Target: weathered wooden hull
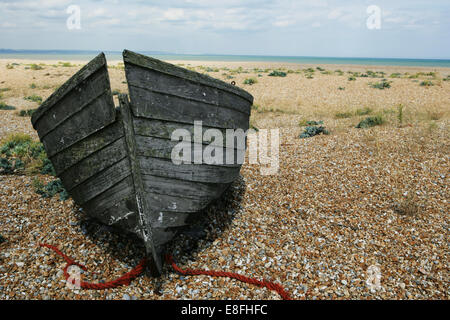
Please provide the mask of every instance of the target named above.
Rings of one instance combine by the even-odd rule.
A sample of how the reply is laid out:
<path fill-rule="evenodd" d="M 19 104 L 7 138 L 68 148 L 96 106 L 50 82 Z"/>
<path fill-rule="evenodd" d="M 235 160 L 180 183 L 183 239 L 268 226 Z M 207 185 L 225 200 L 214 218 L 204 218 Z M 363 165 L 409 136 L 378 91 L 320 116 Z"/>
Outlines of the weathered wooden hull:
<path fill-rule="evenodd" d="M 165 244 L 175 236 L 178 228 L 188 224 L 190 215 L 198 212 L 220 196 L 238 176 L 241 164 L 237 163 L 219 165 L 186 163 L 178 165 L 171 161 L 171 150 L 177 142 L 171 140 L 172 131 L 179 129 L 194 130 L 194 121 L 201 121 L 205 129 L 248 129 L 252 97 L 244 91 L 215 79 L 124 50 L 124 61 L 130 96 L 120 95 L 120 108 L 115 108 L 111 91 L 105 56 L 101 54 L 88 64 L 44 102 L 32 117 L 32 122 L 64 186 L 76 202 L 90 215 L 109 225 L 114 225 L 136 234 L 145 241 L 148 253 L 153 257 L 153 274 L 159 274 L 162 266 L 161 258 Z M 242 156 L 245 151 L 245 145 L 243 149 L 235 148 L 233 152 Z M 202 142 L 203 149 L 208 143 Z"/>

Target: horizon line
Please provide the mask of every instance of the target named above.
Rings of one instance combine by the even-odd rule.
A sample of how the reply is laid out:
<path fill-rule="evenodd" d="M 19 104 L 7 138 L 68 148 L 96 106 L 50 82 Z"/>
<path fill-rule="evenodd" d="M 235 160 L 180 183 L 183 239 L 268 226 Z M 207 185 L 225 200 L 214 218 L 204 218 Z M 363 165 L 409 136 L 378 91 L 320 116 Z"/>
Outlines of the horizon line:
<path fill-rule="evenodd" d="M 385 57 L 347 56 L 313 56 L 279 55 L 269 55 L 247 54 L 229 54 L 207 53 L 178 53 L 154 50 L 135 50 L 133 51 L 144 53 L 150 53 L 160 55 L 199 56 L 224 56 L 241 57 L 239 56 L 248 57 L 269 57 L 292 58 L 327 58 L 350 59 L 367 59 L 390 60 L 433 60 L 450 61 L 450 58 L 427 58 Z M 101 53 L 99 52 L 118 54 L 122 54 L 123 51 L 113 50 L 86 50 L 74 49 L 76 50 L 68 49 L 16 49 L 0 48 L 0 54 L 17 53 L 49 53 L 53 52 L 62 53 Z"/>

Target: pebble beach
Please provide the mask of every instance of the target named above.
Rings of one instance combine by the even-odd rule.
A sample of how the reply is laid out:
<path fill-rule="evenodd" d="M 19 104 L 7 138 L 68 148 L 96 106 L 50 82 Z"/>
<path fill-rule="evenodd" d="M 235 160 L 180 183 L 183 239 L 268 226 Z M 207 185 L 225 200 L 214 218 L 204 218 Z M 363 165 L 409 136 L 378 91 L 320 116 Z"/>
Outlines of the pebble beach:
<path fill-rule="evenodd" d="M 237 85 L 251 93 L 255 99 L 251 120 L 254 129 L 280 129 L 279 170 L 275 175 L 261 175 L 261 165 L 244 163 L 240 177 L 223 196 L 199 215 L 198 222 L 178 236 L 167 249 L 181 268 L 229 271 L 282 284 L 294 299 L 311 300 L 336 299 L 427 299 L 446 300 L 450 297 L 449 234 L 450 80 L 450 68 L 336 65 L 301 65 L 284 63 L 175 61 L 179 65 Z M 44 182 L 55 180 L 54 176 L 38 174 L 0 174 L 0 300 L 35 299 L 39 300 L 84 299 L 115 300 L 200 299 L 280 299 L 277 293 L 230 279 L 205 276 L 180 276 L 167 265 L 161 278 L 155 279 L 145 273 L 126 286 L 101 291 L 68 289 L 62 270 L 66 261 L 49 249 L 38 247 L 39 242 L 51 244 L 89 269 L 81 274 L 84 281 L 97 282 L 116 279 L 137 265 L 145 253 L 144 245 L 137 239 L 92 220 L 70 199 L 63 201 L 59 197 L 43 198 L 33 189 L 33 180 L 37 178 Z M 39 103 L 26 98 L 35 94 L 44 100 L 77 71 L 86 62 L 0 60 L 0 101 L 16 108 L 12 110 L 0 110 L 0 142 L 12 133 L 24 133 L 38 140 L 29 118 L 18 116 L 19 111 L 38 107 Z M 109 63 L 112 90 L 127 93 L 123 64 L 113 61 Z M 329 133 L 308 138 L 299 138 L 310 120 L 320 122 Z M 356 128 L 359 122 L 375 114 L 383 118 L 383 124 L 368 128 Z M 390 82 L 390 87 L 382 89 L 372 87 L 383 78 Z M 286 74 L 280 77 L 269 75 L 275 70 Z"/>

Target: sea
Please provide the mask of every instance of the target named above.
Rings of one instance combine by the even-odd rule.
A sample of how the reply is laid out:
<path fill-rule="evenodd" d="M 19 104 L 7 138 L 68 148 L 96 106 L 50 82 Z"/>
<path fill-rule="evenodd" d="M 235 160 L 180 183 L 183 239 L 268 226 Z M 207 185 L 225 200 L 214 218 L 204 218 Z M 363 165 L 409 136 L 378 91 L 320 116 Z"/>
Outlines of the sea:
<path fill-rule="evenodd" d="M 223 55 L 201 54 L 177 54 L 143 51 L 137 52 L 151 56 L 157 59 L 169 61 L 224 61 L 247 62 L 277 62 L 282 63 L 313 64 L 362 65 L 385 66 L 400 66 L 423 67 L 446 67 L 450 68 L 450 59 L 417 59 L 383 58 L 325 57 L 293 56 L 273 56 L 251 55 Z M 10 50 L 0 49 L 0 59 L 18 59 L 41 60 L 75 61 L 88 61 L 95 57 L 100 51 L 43 51 L 21 50 Z M 122 53 L 113 51 L 105 51 L 108 60 L 113 61 L 122 60 Z"/>

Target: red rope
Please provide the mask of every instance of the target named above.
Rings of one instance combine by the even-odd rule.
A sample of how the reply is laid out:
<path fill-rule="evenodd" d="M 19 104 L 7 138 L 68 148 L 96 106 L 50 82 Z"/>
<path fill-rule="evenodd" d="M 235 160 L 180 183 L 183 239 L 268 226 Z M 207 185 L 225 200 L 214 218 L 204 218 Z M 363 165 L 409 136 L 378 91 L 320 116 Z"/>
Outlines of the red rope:
<path fill-rule="evenodd" d="M 168 255 L 166 257 L 167 264 L 170 264 L 175 271 L 183 275 L 206 275 L 216 277 L 226 277 L 235 279 L 243 282 L 261 287 L 264 287 L 276 292 L 285 300 L 291 300 L 289 293 L 280 285 L 269 281 L 263 280 L 262 281 L 235 273 L 228 272 L 187 269 L 184 270 L 178 267 L 175 263 L 172 256 Z M 128 285 L 144 271 L 147 262 L 145 258 L 133 269 L 117 279 L 103 283 L 92 283 L 80 281 L 80 287 L 84 289 L 101 290 L 113 288 L 123 285 Z M 49 248 L 62 257 L 67 263 L 63 270 L 67 282 L 70 277 L 67 271 L 70 266 L 75 265 L 81 268 L 85 271 L 88 269 L 83 265 L 76 262 L 74 260 L 63 253 L 57 248 L 48 244 L 39 244 L 39 246 Z M 72 279 L 72 284 L 76 284 L 76 279 Z"/>
<path fill-rule="evenodd" d="M 136 267 L 129 272 L 123 275 L 119 278 L 115 280 L 110 281 L 103 283 L 92 283 L 80 281 L 80 287 L 84 289 L 101 290 L 113 288 L 123 285 L 129 285 L 131 281 L 137 277 L 144 271 L 146 264 L 146 260 L 144 257 Z M 81 267 L 85 272 L 88 269 L 83 265 L 79 264 L 55 247 L 47 244 L 39 244 L 39 246 L 48 248 L 54 251 L 59 255 L 64 258 L 67 263 L 63 270 L 67 282 L 70 276 L 67 271 L 70 266 L 75 265 Z M 70 284 L 76 284 L 76 279 L 72 279 Z"/>
<path fill-rule="evenodd" d="M 255 285 L 259 287 L 265 287 L 270 290 L 275 291 L 285 300 L 291 300 L 289 293 L 280 285 L 269 281 L 263 280 L 262 281 L 252 278 L 247 277 L 236 273 L 217 271 L 212 271 L 193 269 L 182 269 L 177 266 L 174 261 L 172 256 L 168 255 L 167 254 L 166 259 L 167 263 L 170 264 L 175 271 L 183 275 L 206 275 L 216 277 L 224 277 L 231 278 L 250 284 Z"/>

